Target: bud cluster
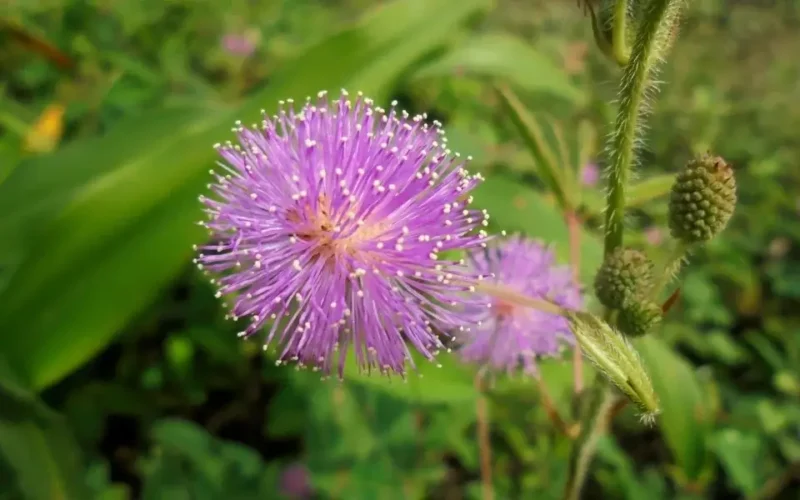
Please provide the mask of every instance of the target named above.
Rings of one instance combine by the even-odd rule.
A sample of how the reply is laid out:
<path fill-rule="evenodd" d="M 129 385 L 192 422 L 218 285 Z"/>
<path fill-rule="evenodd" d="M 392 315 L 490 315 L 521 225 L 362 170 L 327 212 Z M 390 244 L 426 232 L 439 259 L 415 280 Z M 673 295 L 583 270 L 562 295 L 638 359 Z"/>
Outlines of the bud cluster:
<path fill-rule="evenodd" d="M 626 248 L 619 248 L 607 256 L 597 273 L 594 284 L 596 296 L 603 305 L 610 309 L 620 309 L 629 301 L 642 298 L 648 295 L 652 287 L 653 279 L 653 263 L 642 251 Z"/>
<path fill-rule="evenodd" d="M 660 324 L 663 316 L 661 307 L 647 299 L 639 301 L 631 301 L 621 310 L 617 319 L 617 325 L 620 330 L 627 335 L 633 337 L 640 337 Z"/>
<path fill-rule="evenodd" d="M 653 263 L 642 251 L 626 248 L 620 248 L 608 255 L 598 271 L 594 285 L 597 298 L 605 307 L 619 311 L 618 326 L 623 333 L 632 336 L 641 336 L 661 321 L 661 309 L 649 300 L 653 287 Z"/>

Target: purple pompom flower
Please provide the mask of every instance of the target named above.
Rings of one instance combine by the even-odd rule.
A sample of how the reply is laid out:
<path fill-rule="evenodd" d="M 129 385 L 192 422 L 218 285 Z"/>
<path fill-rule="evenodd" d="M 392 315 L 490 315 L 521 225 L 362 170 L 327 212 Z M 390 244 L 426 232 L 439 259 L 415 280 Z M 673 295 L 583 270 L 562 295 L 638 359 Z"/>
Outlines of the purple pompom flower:
<path fill-rule="evenodd" d="M 492 298 L 492 308 L 474 312 L 482 315 L 480 324 L 461 337 L 462 347 L 459 354 L 466 361 L 480 364 L 490 369 L 512 372 L 518 369 L 529 375 L 536 374 L 536 357 L 557 355 L 565 345 L 575 343 L 567 319 L 558 315 Z M 555 266 L 555 256 L 550 249 L 535 241 L 516 236 L 497 241 L 484 251 L 472 251 L 470 260 L 476 272 L 490 277 L 492 282 L 519 294 L 538 299 L 544 299 L 569 309 L 579 309 L 582 305 L 581 292 L 574 282 L 568 266 Z"/>
<path fill-rule="evenodd" d="M 478 275 L 461 261 L 446 259 L 442 252 L 485 246 L 487 213 L 469 209 L 471 191 L 482 178 L 468 174 L 457 154 L 451 154 L 438 123 L 429 128 L 422 116 L 410 117 L 393 106 L 388 112 L 360 94 L 352 103 L 346 92 L 332 104 L 321 91 L 317 103 L 309 100 L 299 112 L 283 107 L 271 120 L 266 114 L 261 127 L 246 128 L 237 123 L 238 144 L 217 145 L 224 175 L 215 174 L 214 199 L 201 197 L 211 220 L 206 223 L 214 242 L 202 248 L 197 264 L 212 275 L 220 296 L 234 295 L 230 316 L 234 319 L 249 317 L 250 323 L 240 336 L 252 336 L 269 321 L 264 349 L 275 340 L 281 345 L 278 363 L 289 360 L 330 373 L 338 357 L 338 372 L 342 376 L 347 348 L 353 344 L 358 368 L 403 374 L 410 357 L 406 341 L 430 360 L 444 346 L 437 335 L 469 328 L 475 321 L 463 309 L 465 303 L 475 310 L 488 307 L 486 299 L 469 292 Z"/>

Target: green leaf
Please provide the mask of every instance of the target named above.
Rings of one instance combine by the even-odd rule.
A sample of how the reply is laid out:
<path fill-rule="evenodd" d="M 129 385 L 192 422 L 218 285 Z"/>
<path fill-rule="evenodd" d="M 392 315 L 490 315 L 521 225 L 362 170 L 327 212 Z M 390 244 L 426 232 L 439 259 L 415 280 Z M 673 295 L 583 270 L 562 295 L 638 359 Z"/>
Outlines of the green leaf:
<path fill-rule="evenodd" d="M 708 437 L 713 425 L 712 416 L 707 406 L 704 391 L 696 377 L 694 367 L 657 337 L 647 336 L 635 344 L 644 360 L 661 403 L 662 413 L 658 420 L 664 438 L 672 452 L 675 460 L 682 472 L 682 479 L 695 482 L 701 479 L 711 463 L 707 447 Z"/>
<path fill-rule="evenodd" d="M 255 120 L 262 106 L 274 111 L 280 98 L 301 98 L 319 90 L 350 86 L 381 97 L 410 64 L 447 39 L 463 21 L 487 5 L 488 0 L 470 0 L 454 3 L 448 0 L 400 0 L 378 8 L 357 25 L 331 37 L 312 48 L 275 74 L 269 86 L 249 99 L 241 108 L 225 113 L 203 113 L 183 111 L 159 112 L 143 116 L 102 137 L 67 147 L 63 152 L 21 165 L 0 188 L 0 240 L 12 243 L 0 251 L 0 262 L 14 262 L 13 256 L 24 255 L 25 259 L 13 268 L 0 297 L 4 306 L 0 314 L 0 350 L 7 353 L 18 371 L 38 389 L 52 384 L 101 350 L 125 324 L 176 276 L 191 255 L 191 246 L 203 236 L 191 222 L 202 217 L 196 198 L 207 179 L 206 172 L 216 158 L 211 144 L 228 139 L 234 119 Z"/>
<path fill-rule="evenodd" d="M 0 403 L 3 409 L 0 413 L 0 461 L 3 469 L 10 468 L 13 475 L 11 482 L 3 485 L 4 492 L 15 491 L 26 500 L 40 500 L 89 498 L 88 486 L 83 482 L 84 476 L 80 459 L 81 453 L 64 420 L 48 408 L 14 378 L 5 361 L 0 360 Z"/>
<path fill-rule="evenodd" d="M 675 180 L 675 176 L 672 173 L 663 175 L 655 176 L 640 182 L 631 185 L 627 194 L 626 207 L 631 208 L 641 206 L 653 200 L 661 197 L 667 195 L 670 191 Z"/>
<path fill-rule="evenodd" d="M 421 498 L 424 493 L 411 493 L 412 484 L 422 490 L 425 482 L 439 482 L 446 471 L 440 465 L 436 454 L 420 454 L 420 450 L 440 449 L 451 441 L 453 431 L 462 437 L 473 417 L 472 405 L 438 408 L 426 408 L 423 414 L 420 407 L 404 398 L 371 388 L 305 379 L 309 383 L 300 389 L 309 402 L 308 419 L 304 440 L 307 451 L 307 462 L 319 494 L 328 498 L 368 499 L 377 498 Z M 403 477 L 402 494 L 392 478 Z M 437 422 L 442 414 L 446 415 L 444 423 Z M 420 417 L 424 416 L 425 423 L 421 424 Z"/>
<path fill-rule="evenodd" d="M 622 498 L 633 499 L 646 498 L 654 500 L 668 498 L 666 485 L 664 477 L 653 469 L 647 469 L 643 474 L 638 471 L 631 457 L 625 454 L 610 436 L 602 436 L 598 441 L 597 450 L 598 458 L 612 466 L 612 471 L 598 471 L 597 475 L 604 488 L 604 494 L 609 495 L 608 490 L 621 490 Z"/>
<path fill-rule="evenodd" d="M 267 468 L 257 452 L 238 443 L 219 440 L 210 435 L 205 429 L 190 422 L 172 419 L 158 421 L 153 428 L 154 452 L 142 462 L 144 481 L 142 499 L 174 498 L 181 499 L 202 499 L 229 498 L 234 499 L 265 498 L 277 488 L 277 468 L 274 462 Z"/>
<path fill-rule="evenodd" d="M 564 164 L 564 159 L 560 157 L 546 139 L 538 122 L 528 111 L 520 100 L 508 86 L 500 85 L 497 90 L 503 105 L 536 163 L 537 172 L 554 194 L 562 208 L 567 208 L 569 193 L 566 178 L 566 171 L 569 167 Z"/>
<path fill-rule="evenodd" d="M 442 353 L 432 362 L 425 359 L 414 351 L 412 356 L 416 368 L 408 373 L 406 381 L 396 377 L 391 378 L 376 373 L 370 374 L 358 374 L 354 355 L 350 353 L 348 357 L 345 369 L 345 376 L 352 382 L 371 388 L 383 391 L 393 396 L 422 403 L 439 403 L 454 404 L 474 401 L 476 397 L 476 391 L 474 387 L 475 368 L 462 363 L 452 354 Z"/>
<path fill-rule="evenodd" d="M 715 432 L 709 442 L 726 472 L 730 480 L 736 488 L 747 496 L 753 495 L 766 480 L 763 465 L 766 458 L 765 443 L 757 433 L 744 433 L 736 429 L 729 428 Z"/>
<path fill-rule="evenodd" d="M 634 183 L 630 186 L 626 195 L 626 208 L 637 208 L 649 202 L 667 195 L 671 189 L 674 182 L 675 176 L 671 174 L 665 174 L 652 177 L 638 183 Z M 600 213 L 603 209 L 605 201 L 604 195 L 602 191 L 598 189 L 594 189 L 584 193 L 585 203 L 589 210 L 595 213 Z"/>
<path fill-rule="evenodd" d="M 567 226 L 560 212 L 554 205 L 547 203 L 539 192 L 510 175 L 495 173 L 490 179 L 478 186 L 474 195 L 476 205 L 489 211 L 491 215 L 490 223 L 498 229 L 502 229 L 512 232 L 518 231 L 531 237 L 538 238 L 546 243 L 555 245 L 555 252 L 565 262 L 569 254 Z M 590 283 L 602 259 L 602 250 L 599 240 L 584 231 L 581 238 L 581 278 L 584 283 Z"/>
<path fill-rule="evenodd" d="M 415 73 L 415 78 L 420 79 L 453 75 L 461 73 L 503 80 L 521 89 L 534 92 L 542 92 L 552 94 L 573 102 L 579 102 L 585 95 L 574 85 L 563 70 L 520 38 L 504 33 L 487 33 L 472 38 L 461 46 L 447 53 L 442 57 L 423 67 Z"/>

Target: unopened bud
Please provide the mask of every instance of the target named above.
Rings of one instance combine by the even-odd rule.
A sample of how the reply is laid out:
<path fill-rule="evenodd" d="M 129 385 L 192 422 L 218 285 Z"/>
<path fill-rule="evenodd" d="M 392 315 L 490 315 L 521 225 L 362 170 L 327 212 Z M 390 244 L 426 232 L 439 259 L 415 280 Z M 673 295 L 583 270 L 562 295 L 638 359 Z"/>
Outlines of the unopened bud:
<path fill-rule="evenodd" d="M 638 337 L 647 333 L 661 322 L 663 317 L 662 311 L 660 306 L 650 301 L 632 301 L 626 305 L 619 313 L 617 320 L 617 325 L 622 332 L 631 337 Z"/>
<path fill-rule="evenodd" d="M 587 359 L 594 365 L 596 369 L 631 400 L 640 409 L 642 421 L 651 424 L 659 412 L 659 402 L 646 369 L 638 353 L 625 336 L 612 328 L 608 323 L 589 313 L 570 311 L 566 314 L 576 339 Z"/>
<path fill-rule="evenodd" d="M 608 255 L 599 269 L 595 278 L 594 286 L 597 299 L 606 307 L 612 309 L 621 309 L 627 302 L 645 298 L 652 288 L 653 280 L 653 263 L 643 252 L 632 249 L 620 248 Z"/>
<path fill-rule="evenodd" d="M 669 202 L 669 225 L 673 237 L 689 244 L 709 241 L 726 227 L 734 211 L 737 199 L 735 178 L 732 168 L 722 158 L 709 155 L 703 155 L 688 163 L 678 175 L 672 189 Z"/>

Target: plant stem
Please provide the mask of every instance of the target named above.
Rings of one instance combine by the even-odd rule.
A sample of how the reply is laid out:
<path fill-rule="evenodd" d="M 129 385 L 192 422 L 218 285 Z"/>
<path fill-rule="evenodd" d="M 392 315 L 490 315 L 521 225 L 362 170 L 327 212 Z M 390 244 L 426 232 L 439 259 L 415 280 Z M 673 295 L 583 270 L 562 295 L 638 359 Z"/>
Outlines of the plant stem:
<path fill-rule="evenodd" d="M 482 486 L 482 500 L 493 500 L 492 470 L 491 467 L 491 442 L 490 438 L 488 410 L 486 398 L 483 392 L 482 374 L 480 370 L 475 379 L 475 386 L 477 393 L 476 407 L 477 427 L 477 434 L 479 446 L 481 480 Z"/>
<path fill-rule="evenodd" d="M 558 305 L 549 301 L 523 295 L 510 288 L 500 285 L 483 282 L 476 282 L 473 285 L 478 291 L 510 303 L 534 309 L 552 314 L 565 315 L 565 309 Z"/>
<path fill-rule="evenodd" d="M 606 256 L 622 244 L 625 204 L 625 190 L 629 182 L 631 166 L 635 156 L 635 143 L 640 119 L 643 113 L 645 97 L 653 67 L 660 58 L 662 50 L 667 48 L 668 35 L 675 20 L 680 6 L 680 0 L 652 0 L 647 8 L 632 48 L 630 61 L 624 69 L 619 92 L 619 108 L 611 137 L 609 171 L 609 181 L 606 199 L 605 224 L 605 250 Z"/>
<path fill-rule="evenodd" d="M 616 0 L 614 15 L 614 23 L 612 31 L 612 47 L 613 55 L 618 64 L 624 67 L 630 61 L 630 50 L 627 44 L 627 12 L 628 0 Z"/>
<path fill-rule="evenodd" d="M 580 282 L 580 235 L 580 220 L 574 211 L 568 210 L 565 215 L 568 229 L 569 243 L 570 265 L 574 282 L 578 285 Z M 576 343 L 573 350 L 573 393 L 576 397 L 583 391 L 583 359 L 580 347 L 578 343 Z"/>
<path fill-rule="evenodd" d="M 571 436 L 571 431 L 570 427 L 561 417 L 555 405 L 552 397 L 547 386 L 539 374 L 535 378 L 539 391 L 539 393 L 544 410 L 550 420 L 561 433 L 569 437 Z"/>
<path fill-rule="evenodd" d="M 604 254 L 608 255 L 622 245 L 625 208 L 625 190 L 629 182 L 631 166 L 635 157 L 635 145 L 639 121 L 643 113 L 644 103 L 653 68 L 669 47 L 669 34 L 676 23 L 682 0 L 651 0 L 647 6 L 632 47 L 630 60 L 623 70 L 619 93 L 619 108 L 611 136 L 608 187 L 606 200 Z M 581 415 L 580 435 L 574 444 L 570 458 L 569 474 L 565 491 L 565 500 L 578 500 L 586 480 L 599 437 L 605 432 L 606 425 L 614 408 L 614 395 L 608 383 L 599 374 L 587 396 L 588 400 Z M 618 0 L 617 7 L 626 3 Z"/>
<path fill-rule="evenodd" d="M 605 432 L 608 421 L 608 415 L 614 406 L 614 397 L 611 389 L 607 383 L 598 375 L 587 396 L 588 400 L 586 407 L 583 412 L 580 433 L 577 441 L 575 442 L 569 465 L 569 479 L 564 496 L 565 500 L 576 500 L 580 498 L 581 491 L 599 438 Z"/>
<path fill-rule="evenodd" d="M 677 274 L 679 272 L 688 251 L 688 245 L 677 239 L 673 245 L 663 267 L 661 274 L 658 278 L 653 287 L 652 297 L 655 301 L 663 290 Z"/>

